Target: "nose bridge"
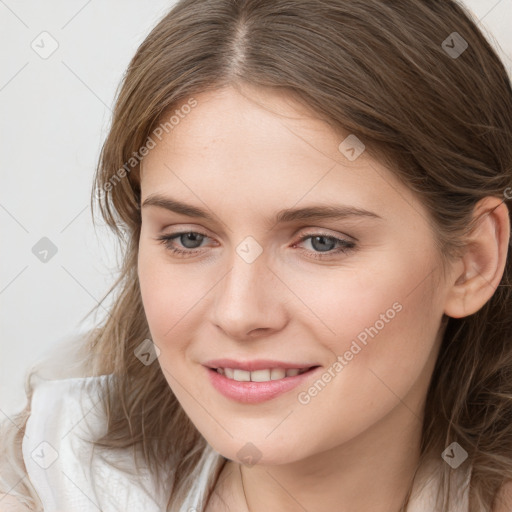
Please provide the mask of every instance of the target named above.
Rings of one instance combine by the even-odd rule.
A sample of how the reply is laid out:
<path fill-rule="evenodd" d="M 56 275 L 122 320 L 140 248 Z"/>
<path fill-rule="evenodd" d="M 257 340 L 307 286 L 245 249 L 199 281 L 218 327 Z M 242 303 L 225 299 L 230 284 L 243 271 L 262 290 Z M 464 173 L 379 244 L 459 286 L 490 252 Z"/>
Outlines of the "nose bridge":
<path fill-rule="evenodd" d="M 278 304 L 279 300 L 278 291 L 273 285 L 275 278 L 272 271 L 268 266 L 268 261 L 262 247 L 253 239 L 245 239 L 235 249 L 230 260 L 230 269 L 216 288 L 215 307 L 215 322 L 227 333 L 234 337 L 243 338 L 253 329 L 277 328 L 281 321 L 283 312 Z"/>
<path fill-rule="evenodd" d="M 234 304 L 235 309 L 242 309 L 245 307 L 253 307 L 265 298 L 265 284 L 268 280 L 267 274 L 272 274 L 267 266 L 266 258 L 261 254 L 253 258 L 250 250 L 240 255 L 240 249 L 245 246 L 239 245 L 230 260 L 231 265 L 230 269 L 219 288 L 219 292 L 223 301 L 228 303 L 223 305 L 231 308 Z"/>

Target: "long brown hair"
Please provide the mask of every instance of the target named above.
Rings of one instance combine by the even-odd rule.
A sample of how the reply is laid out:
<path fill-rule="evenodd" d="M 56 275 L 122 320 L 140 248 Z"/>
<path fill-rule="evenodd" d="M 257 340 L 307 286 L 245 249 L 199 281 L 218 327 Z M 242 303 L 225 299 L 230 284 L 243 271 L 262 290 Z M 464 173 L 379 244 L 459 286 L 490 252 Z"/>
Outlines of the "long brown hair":
<path fill-rule="evenodd" d="M 369 154 L 386 164 L 426 207 L 436 231 L 439 250 L 445 259 L 458 254 L 472 225 L 470 221 L 475 204 L 487 195 L 509 200 L 512 196 L 512 90 L 507 70 L 469 12 L 453 0 L 182 0 L 158 23 L 133 56 L 118 93 L 109 134 L 103 146 L 95 179 L 94 206 L 97 199 L 101 216 L 119 238 L 124 256 L 121 272 L 111 291 L 117 297 L 108 317 L 87 339 L 90 366 L 96 374 L 112 373 L 115 378 L 103 396 L 109 430 L 97 445 L 110 448 L 138 447 L 156 476 L 173 468 L 168 510 L 179 510 L 206 445 L 172 393 L 158 365 L 143 366 L 133 353 L 143 340 L 150 337 L 137 279 L 137 256 L 140 227 L 140 161 L 136 155 L 154 139 L 155 130 L 177 110 L 201 93 L 229 85 L 247 84 L 284 90 L 333 127 L 354 134 L 363 141 Z M 471 468 L 470 511 L 492 510 L 503 482 L 512 479 L 512 260 L 508 254 L 504 275 L 493 296 L 477 313 L 461 319 L 449 319 L 427 396 L 421 446 L 420 466 L 430 457 L 440 458 L 443 450 L 455 440 L 468 452 Z M 444 511 L 450 510 L 448 496 L 453 470 L 445 463 L 440 490 Z"/>

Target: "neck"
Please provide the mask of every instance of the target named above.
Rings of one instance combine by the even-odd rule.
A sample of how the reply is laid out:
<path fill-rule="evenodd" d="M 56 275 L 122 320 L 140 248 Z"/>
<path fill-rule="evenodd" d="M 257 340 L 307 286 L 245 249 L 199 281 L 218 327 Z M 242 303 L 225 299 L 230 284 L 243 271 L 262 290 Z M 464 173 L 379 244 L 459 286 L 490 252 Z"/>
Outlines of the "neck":
<path fill-rule="evenodd" d="M 402 505 L 411 487 L 419 459 L 422 419 L 400 402 L 386 417 L 351 441 L 299 461 L 281 465 L 258 465 L 247 467 L 232 461 L 227 462 L 220 476 L 213 500 L 207 507 L 207 512 L 234 510 L 245 512 L 258 512 L 278 510 L 284 512 L 303 510 L 350 512 L 357 511 L 388 512 L 399 512 Z"/>
<path fill-rule="evenodd" d="M 265 510 L 296 511 L 302 509 L 323 512 L 335 510 L 342 512 L 356 510 L 378 512 L 399 511 L 410 488 L 419 459 L 421 423 L 403 404 L 399 404 L 392 413 L 373 429 L 362 434 L 350 442 L 296 462 L 277 466 L 266 466 L 242 467 L 243 483 L 250 512 L 261 512 Z M 389 430 L 390 425 L 403 424 L 403 429 Z"/>

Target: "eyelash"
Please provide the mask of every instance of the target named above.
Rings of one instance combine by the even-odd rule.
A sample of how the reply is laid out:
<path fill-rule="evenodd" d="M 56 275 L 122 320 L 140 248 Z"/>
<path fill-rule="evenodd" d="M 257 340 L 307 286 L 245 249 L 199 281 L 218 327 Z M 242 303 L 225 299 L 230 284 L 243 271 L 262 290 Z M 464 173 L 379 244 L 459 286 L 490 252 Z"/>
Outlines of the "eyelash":
<path fill-rule="evenodd" d="M 355 243 L 347 240 L 341 239 L 325 233 L 315 233 L 302 236 L 298 241 L 293 244 L 294 246 L 299 243 L 301 243 L 310 238 L 321 237 L 337 242 L 342 246 L 335 250 L 323 252 L 313 252 L 313 259 L 326 259 L 334 255 L 347 253 L 355 249 Z M 206 238 L 210 238 L 204 233 L 193 231 L 184 231 L 168 235 L 162 235 L 156 238 L 158 241 L 166 247 L 166 249 L 177 255 L 182 255 L 182 257 L 192 256 L 198 252 L 198 249 L 191 249 L 185 250 L 174 247 L 170 245 L 173 240 L 180 237 L 181 235 L 192 234 L 200 235 Z"/>

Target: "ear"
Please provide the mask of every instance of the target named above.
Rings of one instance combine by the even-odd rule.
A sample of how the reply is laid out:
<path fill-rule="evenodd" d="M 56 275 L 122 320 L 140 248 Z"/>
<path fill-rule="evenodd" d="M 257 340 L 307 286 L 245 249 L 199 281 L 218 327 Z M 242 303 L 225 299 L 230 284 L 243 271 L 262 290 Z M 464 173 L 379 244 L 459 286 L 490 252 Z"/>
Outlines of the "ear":
<path fill-rule="evenodd" d="M 448 291 L 444 313 L 448 316 L 455 318 L 461 318 L 472 314 L 481 309 L 494 293 L 502 277 L 506 263 L 510 232 L 509 209 L 499 197 L 489 196 L 480 200 L 475 206 L 473 214 L 474 227 L 468 237 L 468 242 L 463 255 L 454 267 L 455 271 L 452 287 Z"/>

